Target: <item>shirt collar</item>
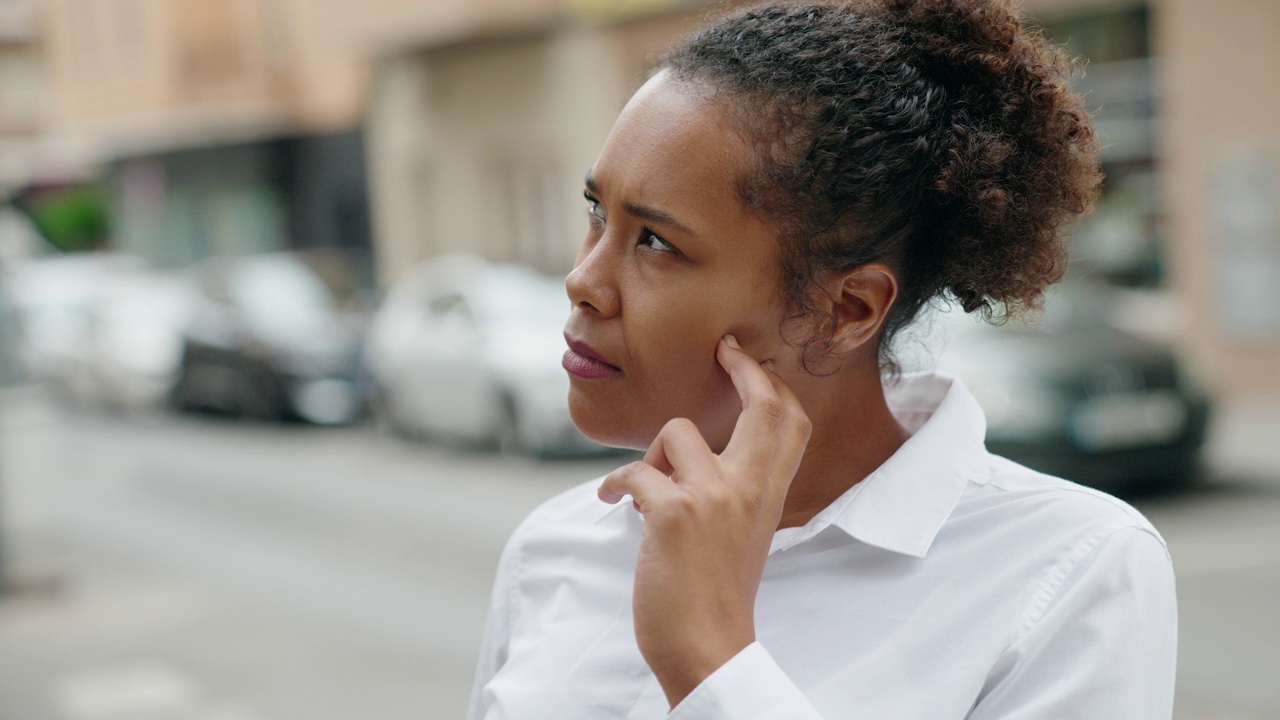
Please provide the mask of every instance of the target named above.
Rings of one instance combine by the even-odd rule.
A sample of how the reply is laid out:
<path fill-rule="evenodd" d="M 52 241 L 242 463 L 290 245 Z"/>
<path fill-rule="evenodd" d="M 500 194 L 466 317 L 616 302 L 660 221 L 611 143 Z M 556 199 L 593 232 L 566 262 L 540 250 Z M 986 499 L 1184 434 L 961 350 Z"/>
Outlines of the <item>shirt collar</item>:
<path fill-rule="evenodd" d="M 983 481 L 987 472 L 984 443 L 985 417 L 976 400 L 958 379 L 939 373 L 909 373 L 885 384 L 885 396 L 892 414 L 912 435 L 885 463 L 791 535 L 776 536 L 773 551 L 793 546 L 832 526 L 867 544 L 914 557 L 924 557 L 970 480 Z"/>

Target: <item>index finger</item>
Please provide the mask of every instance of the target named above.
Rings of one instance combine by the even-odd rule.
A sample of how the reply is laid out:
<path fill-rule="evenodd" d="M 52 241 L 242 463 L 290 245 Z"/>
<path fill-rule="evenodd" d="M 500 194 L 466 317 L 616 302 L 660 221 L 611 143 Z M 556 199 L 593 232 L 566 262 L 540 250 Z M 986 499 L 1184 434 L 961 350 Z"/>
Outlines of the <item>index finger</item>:
<path fill-rule="evenodd" d="M 776 382 L 758 362 L 744 352 L 730 336 L 725 337 L 718 348 L 717 357 L 737 389 L 743 408 L 722 457 L 743 459 L 747 462 L 772 469 L 778 450 L 788 455 L 801 453 L 808 438 L 804 415 L 795 396 L 780 378 Z"/>

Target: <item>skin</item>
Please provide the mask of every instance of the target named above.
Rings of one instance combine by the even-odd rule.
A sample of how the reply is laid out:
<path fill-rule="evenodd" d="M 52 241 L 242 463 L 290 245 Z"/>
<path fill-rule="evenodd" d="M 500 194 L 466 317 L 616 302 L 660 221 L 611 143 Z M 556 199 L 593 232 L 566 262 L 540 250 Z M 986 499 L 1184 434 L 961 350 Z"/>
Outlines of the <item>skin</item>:
<path fill-rule="evenodd" d="M 783 320 L 792 314 L 780 288 L 778 231 L 743 204 L 736 186 L 754 151 L 735 129 L 719 100 L 660 73 L 638 91 L 621 113 L 587 179 L 589 230 L 565 286 L 573 306 L 565 335 L 588 344 L 620 371 L 607 378 L 585 379 L 571 374 L 570 411 L 584 434 L 606 444 L 647 450 L 644 459 L 607 475 L 599 494 L 606 503 L 629 497 L 645 519 L 633 597 L 637 644 L 673 707 L 709 675 L 755 639 L 754 603 L 772 537 L 777 528 L 801 525 L 882 464 L 909 435 L 888 412 L 880 379 L 877 349 L 880 328 L 898 289 L 893 270 L 877 262 L 814 280 L 814 299 L 837 321 L 821 377 L 805 371 L 793 328 L 785 338 Z"/>

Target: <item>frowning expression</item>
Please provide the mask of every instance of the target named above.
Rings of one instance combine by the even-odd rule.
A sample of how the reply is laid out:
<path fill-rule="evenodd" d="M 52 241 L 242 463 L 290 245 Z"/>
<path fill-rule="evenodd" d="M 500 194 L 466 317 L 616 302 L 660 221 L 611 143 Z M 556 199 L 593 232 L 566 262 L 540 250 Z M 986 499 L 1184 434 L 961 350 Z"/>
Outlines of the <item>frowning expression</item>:
<path fill-rule="evenodd" d="M 716 343 L 727 333 L 734 334 L 746 351 L 758 360 L 789 358 L 797 353 L 780 335 L 787 308 L 780 291 L 778 242 L 775 227 L 749 209 L 739 196 L 738 182 L 751 159 L 752 148 L 733 128 L 722 106 L 699 91 L 659 74 L 636 93 L 621 113 L 587 178 L 585 192 L 589 228 L 566 286 L 573 309 L 565 331 L 571 350 L 565 357 L 571 380 L 569 400 L 573 420 L 587 436 L 609 445 L 644 448 L 669 418 L 693 419 L 713 449 L 724 447 L 741 407 L 731 383 L 715 359 Z"/>

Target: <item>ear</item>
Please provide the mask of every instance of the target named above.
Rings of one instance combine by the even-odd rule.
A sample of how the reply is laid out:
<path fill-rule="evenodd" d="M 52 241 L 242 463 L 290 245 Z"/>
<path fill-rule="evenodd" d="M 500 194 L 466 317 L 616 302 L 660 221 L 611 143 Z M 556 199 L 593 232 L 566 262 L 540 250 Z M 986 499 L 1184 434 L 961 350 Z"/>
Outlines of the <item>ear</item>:
<path fill-rule="evenodd" d="M 822 284 L 830 303 L 829 307 L 834 326 L 827 350 L 836 355 L 845 356 L 864 346 L 877 335 L 898 293 L 897 275 L 886 265 L 881 263 L 868 263 L 844 272 L 835 274 Z"/>

